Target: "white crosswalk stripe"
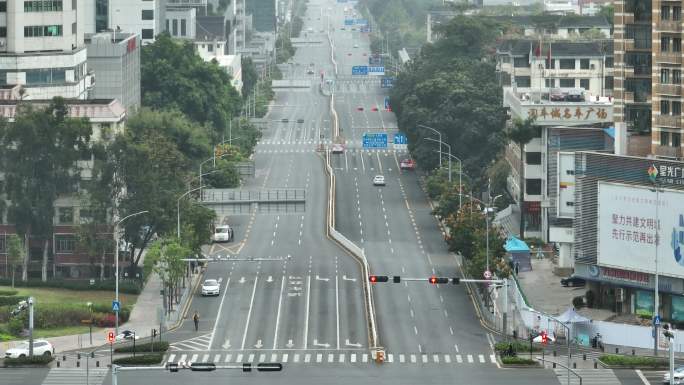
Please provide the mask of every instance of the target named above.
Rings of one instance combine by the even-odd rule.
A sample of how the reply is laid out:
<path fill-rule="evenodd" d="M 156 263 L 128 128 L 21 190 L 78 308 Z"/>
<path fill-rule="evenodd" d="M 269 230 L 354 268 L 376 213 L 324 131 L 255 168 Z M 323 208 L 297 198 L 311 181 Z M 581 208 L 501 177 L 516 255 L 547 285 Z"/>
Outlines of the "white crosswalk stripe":
<path fill-rule="evenodd" d="M 88 376 L 86 376 L 86 368 L 51 368 L 41 385 L 62 385 L 66 384 L 75 385 L 101 385 L 103 382 L 109 371 L 107 368 L 90 368 L 88 372 Z M 88 380 L 86 383 L 86 377 Z"/>

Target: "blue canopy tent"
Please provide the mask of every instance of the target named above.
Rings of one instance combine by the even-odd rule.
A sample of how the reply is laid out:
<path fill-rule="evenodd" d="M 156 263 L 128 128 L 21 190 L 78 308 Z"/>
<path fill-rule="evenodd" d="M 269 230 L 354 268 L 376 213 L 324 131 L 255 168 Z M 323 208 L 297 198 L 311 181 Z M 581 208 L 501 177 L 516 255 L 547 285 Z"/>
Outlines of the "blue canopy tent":
<path fill-rule="evenodd" d="M 525 242 L 514 236 L 509 236 L 505 242 L 504 247 L 511 261 L 516 272 L 523 271 L 531 271 L 532 269 L 530 258 L 530 248 Z"/>

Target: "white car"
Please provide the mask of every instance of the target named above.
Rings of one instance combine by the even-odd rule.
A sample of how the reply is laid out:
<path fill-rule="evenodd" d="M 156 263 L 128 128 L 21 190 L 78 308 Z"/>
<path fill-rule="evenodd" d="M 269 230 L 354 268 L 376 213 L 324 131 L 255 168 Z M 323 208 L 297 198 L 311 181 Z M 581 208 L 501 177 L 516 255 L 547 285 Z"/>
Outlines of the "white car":
<path fill-rule="evenodd" d="M 213 242 L 231 242 L 233 239 L 233 229 L 228 225 L 219 225 L 215 227 L 214 232 L 212 239 Z"/>
<path fill-rule="evenodd" d="M 201 295 L 204 296 L 214 295 L 218 296 L 220 292 L 220 286 L 217 280 L 213 279 L 208 279 L 203 282 L 201 290 Z"/>
<path fill-rule="evenodd" d="M 33 352 L 34 356 L 44 355 L 47 356 L 54 355 L 55 350 L 53 345 L 46 340 L 38 339 L 33 341 Z M 29 356 L 29 341 L 24 341 L 15 347 L 10 349 L 5 352 L 5 358 L 21 358 Z"/>
<path fill-rule="evenodd" d="M 354 44 L 353 47 L 354 48 L 359 48 L 359 45 L 358 44 Z"/>
<path fill-rule="evenodd" d="M 335 154 L 339 154 L 344 153 L 344 145 L 343 145 L 339 143 L 333 143 L 332 148 L 332 153 Z"/>
<path fill-rule="evenodd" d="M 684 383 L 684 366 L 679 366 L 674 369 L 674 379 L 673 384 L 680 384 Z M 669 372 L 666 372 L 663 377 L 663 384 L 671 384 L 670 380 L 670 376 Z"/>
<path fill-rule="evenodd" d="M 124 330 L 115 337 L 115 341 L 123 341 L 134 340 L 132 339 L 138 340 L 140 337 L 134 331 L 128 330 Z"/>
<path fill-rule="evenodd" d="M 385 179 L 384 175 L 376 175 L 373 180 L 373 185 L 376 186 L 385 186 Z"/>

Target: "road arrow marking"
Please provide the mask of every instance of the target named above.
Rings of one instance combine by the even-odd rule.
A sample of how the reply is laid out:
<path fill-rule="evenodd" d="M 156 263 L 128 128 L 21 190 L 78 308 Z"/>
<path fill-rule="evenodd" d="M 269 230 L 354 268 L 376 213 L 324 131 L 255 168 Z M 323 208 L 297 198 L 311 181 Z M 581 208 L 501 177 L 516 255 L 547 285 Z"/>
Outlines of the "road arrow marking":
<path fill-rule="evenodd" d="M 260 338 L 258 341 L 257 339 L 257 343 L 253 346 L 255 346 L 255 348 L 260 349 L 263 347 L 262 341 Z"/>
<path fill-rule="evenodd" d="M 349 278 L 345 276 L 347 275 L 343 275 L 343 280 L 351 281 L 356 282 L 356 278 Z"/>
<path fill-rule="evenodd" d="M 324 344 L 320 343 L 319 344 L 317 339 L 314 339 L 313 345 L 316 346 L 324 347 L 325 348 L 329 348 L 330 346 L 330 344 L 326 343 Z"/>
<path fill-rule="evenodd" d="M 293 348 L 294 344 L 293 345 L 293 340 L 291 339 L 289 339 L 287 344 L 286 345 L 287 348 Z"/>
<path fill-rule="evenodd" d="M 319 280 L 327 282 L 329 281 L 329 278 L 320 278 L 317 274 L 315 278 L 317 280 Z"/>
<path fill-rule="evenodd" d="M 270 283 L 274 281 L 273 280 L 272 276 L 269 276 L 266 281 L 266 282 Z"/>
<path fill-rule="evenodd" d="M 349 346 L 358 347 L 356 348 L 361 348 L 362 345 L 359 343 L 350 343 L 350 340 L 348 339 L 345 340 L 345 345 Z"/>
<path fill-rule="evenodd" d="M 300 276 L 289 276 L 288 278 L 291 280 L 299 280 L 304 279 Z"/>
<path fill-rule="evenodd" d="M 245 283 L 246 281 L 244 275 L 243 278 L 242 276 L 238 282 L 241 284 Z"/>
<path fill-rule="evenodd" d="M 230 341 L 228 338 L 222 346 L 222 348 L 228 350 L 226 349 L 230 349 L 231 346 Z"/>
<path fill-rule="evenodd" d="M 288 293 L 288 295 L 289 297 L 300 296 L 303 294 L 301 293 Z"/>

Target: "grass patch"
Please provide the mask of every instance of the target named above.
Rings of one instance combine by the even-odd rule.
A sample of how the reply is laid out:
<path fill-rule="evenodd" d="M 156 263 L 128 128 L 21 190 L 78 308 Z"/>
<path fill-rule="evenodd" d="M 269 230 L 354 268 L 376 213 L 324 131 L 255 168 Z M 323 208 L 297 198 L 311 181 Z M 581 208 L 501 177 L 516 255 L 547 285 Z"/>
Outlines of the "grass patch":
<path fill-rule="evenodd" d="M 113 364 L 124 365 L 152 365 L 159 364 L 162 362 L 164 355 L 160 353 L 161 354 L 149 354 L 133 356 L 124 357 L 113 360 Z"/>
<path fill-rule="evenodd" d="M 135 352 L 160 352 L 168 350 L 169 346 L 169 343 L 165 341 L 159 342 L 158 341 L 153 343 L 142 343 L 140 344 L 136 343 L 135 348 Z M 129 353 L 134 351 L 132 344 L 127 346 L 121 347 L 114 349 L 114 353 Z"/>
<path fill-rule="evenodd" d="M 666 367 L 669 363 L 664 359 L 652 357 L 634 356 L 612 355 L 603 355 L 598 359 L 603 363 L 612 366 L 639 367 L 650 367 L 654 368 L 661 367 Z"/>
<path fill-rule="evenodd" d="M 528 343 L 518 341 L 509 342 L 511 346 L 512 345 L 514 352 L 523 352 L 530 353 L 530 344 Z M 507 342 L 499 342 L 495 344 L 495 350 L 498 352 L 504 352 L 508 349 L 509 343 Z M 532 345 L 532 352 L 537 352 L 542 351 L 540 347 Z"/>
<path fill-rule="evenodd" d="M 41 355 L 39 356 L 35 356 L 31 358 L 27 357 L 19 358 L 8 358 L 4 359 L 4 365 L 12 367 L 16 366 L 20 366 L 31 365 L 31 366 L 38 365 L 47 365 L 55 358 L 51 355 L 49 356 Z"/>
<path fill-rule="evenodd" d="M 47 329 L 34 329 L 34 338 L 49 338 L 67 335 L 80 334 L 89 333 L 89 326 L 66 326 L 64 327 L 53 328 Z M 102 333 L 103 329 L 93 327 L 93 335 L 96 335 L 96 333 Z"/>
<path fill-rule="evenodd" d="M 88 291 L 90 290 L 74 290 L 58 288 L 26 287 L 17 287 L 13 290 L 18 292 L 14 295 L 26 297 L 31 296 L 36 300 L 36 306 L 45 303 L 77 303 L 86 304 L 87 302 L 98 303 L 106 303 L 110 306 L 114 296 L 114 291 L 98 290 Z M 124 294 L 120 293 L 120 300 L 123 305 L 134 305 L 137 299 L 137 295 L 133 294 Z M 0 286 L 0 291 L 8 290 L 12 290 L 11 287 Z"/>
<path fill-rule="evenodd" d="M 525 358 L 514 356 L 507 356 L 505 357 L 501 357 L 501 360 L 503 364 L 508 365 L 537 365 L 538 363 L 537 361 L 533 359 Z"/>

